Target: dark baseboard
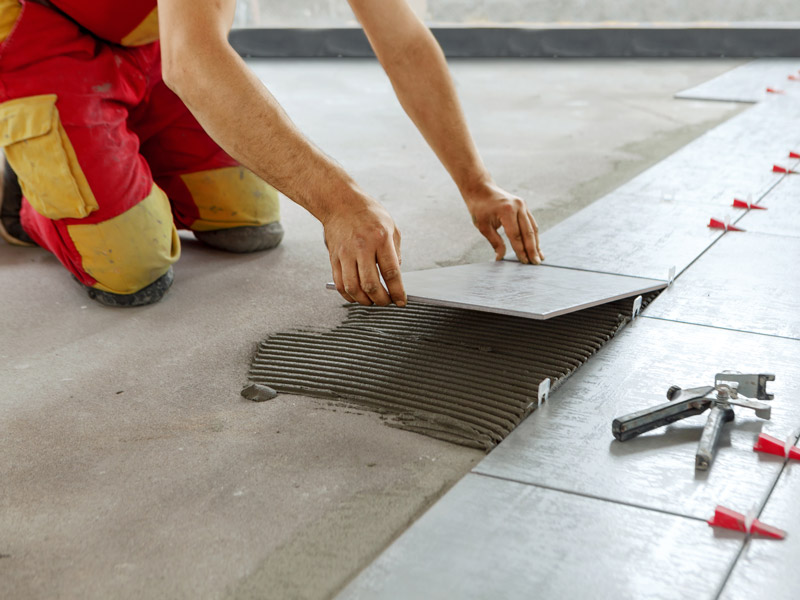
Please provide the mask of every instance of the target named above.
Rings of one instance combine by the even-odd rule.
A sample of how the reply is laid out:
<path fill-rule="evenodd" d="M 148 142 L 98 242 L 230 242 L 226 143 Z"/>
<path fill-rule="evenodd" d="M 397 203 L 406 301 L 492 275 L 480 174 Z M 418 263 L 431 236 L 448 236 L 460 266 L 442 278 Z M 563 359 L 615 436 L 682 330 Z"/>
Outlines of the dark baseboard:
<path fill-rule="evenodd" d="M 714 27 L 600 27 L 484 28 L 431 28 L 448 57 L 476 58 L 507 57 L 776 57 L 800 57 L 800 23 L 765 27 L 748 24 Z M 243 56 L 276 58 L 353 57 L 374 57 L 362 29 L 355 28 L 311 29 L 284 29 L 239 29 L 231 32 L 230 39 L 234 48 Z"/>

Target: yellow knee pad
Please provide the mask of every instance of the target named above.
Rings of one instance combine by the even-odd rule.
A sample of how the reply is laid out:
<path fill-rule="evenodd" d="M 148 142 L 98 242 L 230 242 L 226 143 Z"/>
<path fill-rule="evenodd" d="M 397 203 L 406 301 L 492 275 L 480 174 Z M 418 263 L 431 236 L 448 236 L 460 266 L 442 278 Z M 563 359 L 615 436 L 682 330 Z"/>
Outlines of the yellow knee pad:
<path fill-rule="evenodd" d="M 147 286 L 166 273 L 171 265 L 177 261 L 180 255 L 180 242 L 173 221 L 170 205 L 165 193 L 154 184 L 150 194 L 140 202 L 125 212 L 111 219 L 95 224 L 74 224 L 67 227 L 68 233 L 82 259 L 82 269 L 98 282 L 92 287 L 117 294 L 131 294 Z"/>

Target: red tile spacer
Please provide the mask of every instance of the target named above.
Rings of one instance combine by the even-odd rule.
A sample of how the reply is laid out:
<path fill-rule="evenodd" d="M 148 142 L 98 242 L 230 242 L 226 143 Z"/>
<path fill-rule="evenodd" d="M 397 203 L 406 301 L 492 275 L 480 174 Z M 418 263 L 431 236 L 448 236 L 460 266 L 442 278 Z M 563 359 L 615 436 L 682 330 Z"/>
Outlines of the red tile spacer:
<path fill-rule="evenodd" d="M 707 521 L 710 526 L 723 528 L 753 534 L 758 534 L 776 539 L 785 539 L 786 532 L 773 526 L 767 525 L 755 519 L 748 526 L 745 515 L 734 511 L 728 508 L 718 505 L 715 510 L 715 515 Z"/>
<path fill-rule="evenodd" d="M 785 94 L 785 92 L 781 90 L 775 89 L 770 87 L 766 87 L 766 92 L 770 93 L 779 94 Z"/>
<path fill-rule="evenodd" d="M 796 171 L 777 165 L 773 165 L 772 171 L 776 173 L 794 174 L 798 173 Z"/>
<path fill-rule="evenodd" d="M 786 452 L 786 442 L 764 433 L 760 433 L 756 443 L 753 448 L 756 451 L 784 457 L 788 456 L 790 459 L 800 460 L 800 449 L 796 446 L 790 446 L 788 454 Z"/>
<path fill-rule="evenodd" d="M 745 230 L 726 223 L 717 219 L 711 218 L 708 227 L 715 229 L 722 229 L 726 231 L 735 231 L 744 232 Z"/>
<path fill-rule="evenodd" d="M 734 199 L 732 206 L 737 208 L 754 209 L 766 210 L 767 207 L 762 206 L 746 201 L 738 199 Z"/>
<path fill-rule="evenodd" d="M 800 154 L 790 151 L 789 154 L 789 158 L 798 159 L 800 159 Z"/>

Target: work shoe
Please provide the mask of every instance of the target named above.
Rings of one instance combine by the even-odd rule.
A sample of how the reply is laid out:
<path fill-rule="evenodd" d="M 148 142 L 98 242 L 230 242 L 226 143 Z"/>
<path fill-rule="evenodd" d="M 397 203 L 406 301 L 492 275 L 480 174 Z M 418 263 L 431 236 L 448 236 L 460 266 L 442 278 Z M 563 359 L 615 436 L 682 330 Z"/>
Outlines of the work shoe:
<path fill-rule="evenodd" d="M 87 290 L 88 296 L 105 306 L 114 307 L 135 307 L 153 304 L 159 301 L 165 294 L 172 284 L 174 277 L 171 265 L 168 271 L 154 282 L 142 289 L 132 294 L 119 294 L 103 291 L 83 285 Z"/>
<path fill-rule="evenodd" d="M 204 244 L 218 249 L 236 253 L 248 253 L 266 250 L 276 247 L 284 237 L 284 230 L 279 221 L 259 226 L 246 226 L 208 231 L 193 231 L 195 237 Z"/>
<path fill-rule="evenodd" d="M 19 246 L 32 246 L 36 245 L 23 229 L 21 224 L 20 215 L 22 199 L 22 193 L 17 176 L 7 161 L 3 160 L 4 166 L 4 171 L 2 179 L 2 189 L 0 199 L 0 235 L 8 244 Z"/>

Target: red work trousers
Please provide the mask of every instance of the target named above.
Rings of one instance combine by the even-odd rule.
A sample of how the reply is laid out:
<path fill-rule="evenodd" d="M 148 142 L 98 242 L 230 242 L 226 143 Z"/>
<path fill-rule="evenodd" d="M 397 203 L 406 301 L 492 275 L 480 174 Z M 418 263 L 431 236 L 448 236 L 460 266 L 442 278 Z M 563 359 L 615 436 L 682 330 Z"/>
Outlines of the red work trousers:
<path fill-rule="evenodd" d="M 239 164 L 210 139 L 179 98 L 162 83 L 159 43 L 130 48 L 103 42 L 56 10 L 27 1 L 10 36 L 0 46 L 0 143 L 23 189 L 22 225 L 36 243 L 52 252 L 83 284 L 122 295 L 135 292 L 162 276 L 178 258 L 181 249 L 175 226 L 202 231 L 268 224 L 280 218 L 276 191 Z"/>

